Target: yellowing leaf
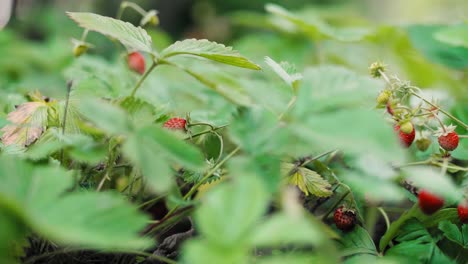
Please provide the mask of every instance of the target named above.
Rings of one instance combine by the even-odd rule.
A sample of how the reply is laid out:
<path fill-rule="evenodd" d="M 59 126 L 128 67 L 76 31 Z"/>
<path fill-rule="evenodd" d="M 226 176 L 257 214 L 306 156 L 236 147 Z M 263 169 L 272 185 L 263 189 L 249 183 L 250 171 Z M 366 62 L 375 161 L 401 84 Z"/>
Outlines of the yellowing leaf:
<path fill-rule="evenodd" d="M 6 146 L 14 144 L 21 146 L 27 146 L 31 144 L 40 137 L 44 130 L 47 122 L 47 114 L 48 106 L 46 102 L 28 102 L 18 106 L 16 110 L 8 114 L 7 119 L 11 124 L 4 126 L 0 131 L 4 133 L 1 138 L 2 142 Z"/>
<path fill-rule="evenodd" d="M 297 168 L 292 164 L 283 164 L 282 168 L 283 172 L 287 172 L 289 176 L 288 183 L 295 185 L 306 195 L 312 194 L 318 197 L 327 197 L 332 195 L 331 186 L 329 182 L 324 179 L 319 174 L 314 171 L 301 167 Z"/>

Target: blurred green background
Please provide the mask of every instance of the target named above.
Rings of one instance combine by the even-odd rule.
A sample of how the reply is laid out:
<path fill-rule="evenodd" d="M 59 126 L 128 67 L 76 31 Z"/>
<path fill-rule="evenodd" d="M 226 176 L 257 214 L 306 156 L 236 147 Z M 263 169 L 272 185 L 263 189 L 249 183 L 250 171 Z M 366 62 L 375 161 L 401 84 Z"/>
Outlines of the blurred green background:
<path fill-rule="evenodd" d="M 448 91 L 458 98 L 467 99 L 466 87 L 468 60 L 467 47 L 449 46 L 433 38 L 435 32 L 447 26 L 466 22 L 467 0 L 415 0 L 411 1 L 333 0 L 162 0 L 152 1 L 134 1 L 146 10 L 155 9 L 159 11 L 160 26 L 145 28 L 152 37 L 156 48 L 161 49 L 178 39 L 191 38 L 203 38 L 231 45 L 248 57 L 261 64 L 266 55 L 278 61 L 286 60 L 293 63 L 300 69 L 307 65 L 322 64 L 339 64 L 365 74 L 370 63 L 380 60 L 388 64 L 394 72 L 422 87 Z M 115 17 L 121 1 L 106 1 L 24 0 L 14 1 L 10 20 L 0 33 L 0 91 L 7 94 L 4 100 L 10 100 L 12 95 L 5 91 L 26 92 L 37 89 L 52 96 L 63 95 L 64 72 L 73 62 L 71 38 L 79 39 L 83 31 L 66 16 L 65 11 L 93 12 Z M 290 25 L 265 11 L 266 3 L 275 3 L 300 16 L 327 24 L 336 33 L 349 27 L 371 30 L 372 34 L 356 41 L 342 41 L 331 38 L 317 39 L 300 30 L 290 30 Z M 122 48 L 104 37 L 92 32 L 86 40 L 95 46 L 89 53 L 112 61 L 122 57 Z M 127 9 L 121 18 L 138 26 L 141 16 L 133 10 Z M 9 1 L 2 1 L 1 8 L 4 14 Z"/>

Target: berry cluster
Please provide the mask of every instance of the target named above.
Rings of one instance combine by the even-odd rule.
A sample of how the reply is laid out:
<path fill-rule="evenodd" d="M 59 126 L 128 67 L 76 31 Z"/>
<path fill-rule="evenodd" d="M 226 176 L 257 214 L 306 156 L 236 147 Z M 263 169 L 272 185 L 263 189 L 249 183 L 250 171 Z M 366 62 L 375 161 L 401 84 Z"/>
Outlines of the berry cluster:
<path fill-rule="evenodd" d="M 391 116 L 392 121 L 394 124 L 394 129 L 398 136 L 403 147 L 408 148 L 412 145 L 416 137 L 416 131 L 421 135 L 416 142 L 416 147 L 421 151 L 426 151 L 432 143 L 432 139 L 425 134 L 433 134 L 437 139 L 441 148 L 442 156 L 450 156 L 449 152 L 455 150 L 459 143 L 459 137 L 453 125 L 445 126 L 439 116 L 440 108 L 436 102 L 429 101 L 421 97 L 417 92 L 419 88 L 412 86 L 407 82 L 403 82 L 396 77 L 389 78 L 385 73 L 385 65 L 378 63 L 373 63 L 370 67 L 370 72 L 373 77 L 381 77 L 388 83 L 387 88 L 380 92 L 376 99 L 377 104 L 377 108 L 385 108 L 387 113 Z M 413 108 L 410 104 L 410 97 L 416 97 L 422 100 L 419 104 Z M 433 127 L 435 122 L 438 128 Z M 414 128 L 416 123 L 418 131 Z"/>

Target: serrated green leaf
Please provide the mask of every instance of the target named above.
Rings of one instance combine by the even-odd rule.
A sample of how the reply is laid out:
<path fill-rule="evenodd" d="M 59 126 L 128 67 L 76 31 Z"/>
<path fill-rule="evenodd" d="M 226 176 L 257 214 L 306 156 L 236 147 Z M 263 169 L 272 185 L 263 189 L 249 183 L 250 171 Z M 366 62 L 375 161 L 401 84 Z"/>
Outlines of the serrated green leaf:
<path fill-rule="evenodd" d="M 243 174 L 235 178 L 233 182 L 226 183 L 222 183 L 203 196 L 201 207 L 195 212 L 195 219 L 200 231 L 207 240 L 220 247 L 229 248 L 238 248 L 247 245 L 250 239 L 255 224 L 265 212 L 268 200 L 268 196 L 262 185 L 262 183 L 252 175 L 247 175 Z M 218 239 L 223 236 L 222 240 Z"/>
<path fill-rule="evenodd" d="M 438 247 L 435 241 L 427 230 L 422 225 L 419 221 L 413 218 L 407 221 L 400 229 L 399 235 L 395 238 L 399 243 L 387 251 L 387 255 L 392 256 L 402 256 L 413 259 L 415 261 L 422 263 L 456 263 L 449 259 Z"/>
<path fill-rule="evenodd" d="M 132 125 L 125 111 L 122 110 L 122 109 L 103 100 L 93 99 L 83 99 L 80 103 L 80 113 L 86 118 L 94 123 L 98 127 L 102 129 L 111 134 L 118 135 L 129 133 L 131 131 Z"/>
<path fill-rule="evenodd" d="M 313 223 L 304 215 L 290 215 L 283 213 L 279 213 L 270 217 L 257 227 L 253 235 L 252 241 L 253 245 L 260 247 L 269 247 L 280 246 L 285 244 L 306 245 L 318 245 L 322 243 L 325 238 L 325 236 L 319 223 Z"/>
<path fill-rule="evenodd" d="M 345 108 L 370 108 L 374 106 L 375 98 L 379 91 L 383 89 L 385 85 L 384 81 L 373 79 L 371 77 L 360 75 L 343 67 L 331 66 L 321 66 L 314 68 L 308 68 L 304 71 L 296 104 L 294 111 L 295 115 L 309 115 L 315 112 L 330 111 Z"/>
<path fill-rule="evenodd" d="M 293 13 L 280 6 L 273 4 L 267 4 L 265 8 L 268 12 L 286 20 L 290 22 L 299 29 L 315 40 L 318 38 L 332 39 L 345 42 L 353 42 L 361 40 L 372 33 L 372 31 L 366 28 L 336 28 L 329 25 L 317 17 L 317 15 L 312 13 Z"/>
<path fill-rule="evenodd" d="M 137 133 L 129 136 L 123 146 L 124 155 L 135 165 L 140 168 L 151 189 L 157 192 L 163 192 L 169 190 L 173 183 L 172 174 L 166 159 L 161 151 L 159 145 L 150 137 L 152 136 L 145 133 Z"/>
<path fill-rule="evenodd" d="M 246 58 L 240 55 L 238 51 L 235 50 L 231 47 L 227 47 L 222 44 L 217 44 L 219 43 L 209 41 L 205 39 L 200 40 L 194 39 L 186 39 L 188 40 L 178 41 L 170 46 L 163 50 L 160 55 L 162 59 L 166 59 L 178 55 L 192 55 L 202 57 L 218 62 L 239 67 L 257 70 L 261 69 L 260 67 Z"/>
<path fill-rule="evenodd" d="M 91 13 L 67 12 L 67 15 L 82 27 L 88 30 L 97 32 L 120 41 L 127 49 L 148 52 L 152 51 L 151 39 L 145 30 L 140 27 L 136 27 L 129 23 L 109 17 L 102 16 Z"/>
<path fill-rule="evenodd" d="M 47 167 L 33 166 L 26 162 L 5 157 L 0 157 L 0 181 L 4 184 L 0 185 L 0 206 L 12 213 L 36 232 L 46 238 L 62 244 L 91 248 L 113 250 L 122 250 L 141 249 L 151 244 L 150 240 L 138 237 L 138 231 L 145 227 L 148 218 L 138 212 L 137 208 L 130 205 L 119 195 L 115 193 L 65 193 L 73 185 L 73 178 L 71 174 L 60 167 Z"/>
<path fill-rule="evenodd" d="M 376 256 L 378 255 L 375 244 L 369 234 L 365 229 L 358 225 L 356 225 L 351 231 L 347 232 L 337 231 L 341 234 L 342 238 L 338 241 L 343 249 L 343 256 L 362 255 L 372 255 Z"/>
<path fill-rule="evenodd" d="M 298 81 L 302 79 L 302 75 L 296 72 L 292 65 L 286 62 L 281 62 L 283 63 L 279 64 L 269 57 L 265 57 L 265 61 L 270 68 L 287 84 L 291 87 L 295 87 L 295 86 L 298 82 Z"/>
<path fill-rule="evenodd" d="M 444 234 L 448 239 L 456 243 L 465 248 L 468 248 L 468 225 L 462 225 L 461 231 L 457 225 L 448 221 L 443 221 L 439 223 L 438 227 Z"/>
<path fill-rule="evenodd" d="M 199 149 L 180 138 L 175 135 L 169 131 L 159 127 L 153 126 L 149 126 L 144 128 L 140 131 L 141 134 L 145 134 L 147 137 L 151 137 L 158 146 L 158 151 L 163 155 L 176 162 L 178 162 L 182 165 L 190 169 L 196 170 L 203 169 L 205 163 L 204 158 L 202 153 Z"/>
<path fill-rule="evenodd" d="M 291 175 L 287 177 L 289 177 L 289 183 L 296 186 L 307 196 L 310 194 L 320 197 L 328 197 L 332 195 L 331 186 L 329 182 L 316 172 L 303 167 L 295 168 L 293 164 L 283 164 L 281 169 L 287 173 L 291 173 L 291 170 L 293 170 Z"/>

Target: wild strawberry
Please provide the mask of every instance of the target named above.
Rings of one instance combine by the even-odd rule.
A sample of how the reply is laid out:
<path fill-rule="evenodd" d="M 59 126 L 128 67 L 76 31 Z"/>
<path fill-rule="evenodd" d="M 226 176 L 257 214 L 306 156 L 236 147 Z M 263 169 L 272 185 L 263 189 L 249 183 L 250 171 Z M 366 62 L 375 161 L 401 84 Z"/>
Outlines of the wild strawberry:
<path fill-rule="evenodd" d="M 186 129 L 186 123 L 187 123 L 186 119 L 176 117 L 170 119 L 164 123 L 163 127 L 174 130 L 181 130 L 185 131 Z"/>
<path fill-rule="evenodd" d="M 438 141 L 440 146 L 447 151 L 451 151 L 457 148 L 457 147 L 459 143 L 459 137 L 457 133 L 455 131 L 456 126 L 450 125 L 448 126 L 441 127 L 433 134 L 438 137 Z"/>
<path fill-rule="evenodd" d="M 441 147 L 446 150 L 448 151 L 452 151 L 457 148 L 457 147 L 459 143 L 459 137 L 457 133 L 455 132 L 450 132 L 445 135 L 441 136 L 438 137 L 438 141 Z"/>
<path fill-rule="evenodd" d="M 334 215 L 334 221 L 337 228 L 343 231 L 348 231 L 352 229 L 356 223 L 356 216 L 355 211 L 344 208 L 344 206 L 341 206 L 335 210 Z"/>
<path fill-rule="evenodd" d="M 127 60 L 128 58 L 128 67 L 132 70 L 140 74 L 144 74 L 145 70 L 145 60 L 142 54 L 136 51 L 129 54 Z"/>
<path fill-rule="evenodd" d="M 462 223 L 468 223 L 468 201 L 466 201 L 459 204 L 457 210 L 458 208 L 458 214 L 459 218 Z"/>
<path fill-rule="evenodd" d="M 400 123 L 400 131 L 406 134 L 410 134 L 413 130 L 414 128 L 411 122 L 407 121 Z"/>
<path fill-rule="evenodd" d="M 395 131 L 399 133 L 398 134 L 400 141 L 403 146 L 407 148 L 411 145 L 415 138 L 415 133 L 414 126 L 410 133 L 405 133 L 400 129 L 400 125 L 396 125 L 394 128 Z"/>
<path fill-rule="evenodd" d="M 444 199 L 443 199 L 432 193 L 426 190 L 422 190 L 419 192 L 418 199 L 420 209 L 425 213 L 425 214 L 430 215 L 434 213 L 443 207 L 444 203 Z"/>

